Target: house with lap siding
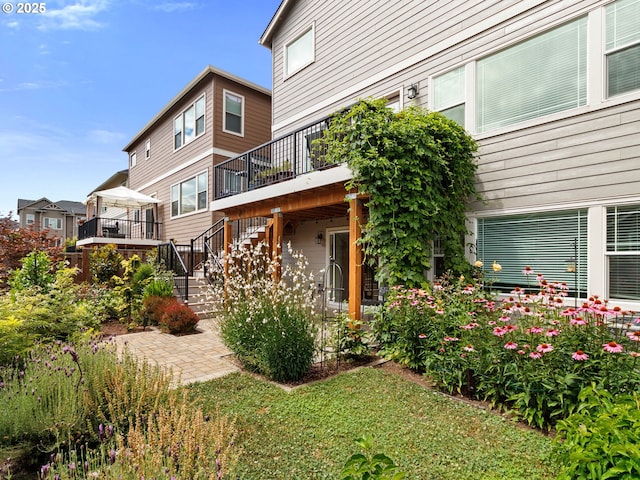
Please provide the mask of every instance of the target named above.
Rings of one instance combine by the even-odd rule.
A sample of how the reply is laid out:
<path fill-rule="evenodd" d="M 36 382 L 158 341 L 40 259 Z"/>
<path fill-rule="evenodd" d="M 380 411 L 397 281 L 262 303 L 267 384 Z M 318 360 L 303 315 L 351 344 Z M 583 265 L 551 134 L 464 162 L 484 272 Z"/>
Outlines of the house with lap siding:
<path fill-rule="evenodd" d="M 49 236 L 55 239 L 57 245 L 63 246 L 66 240 L 76 238 L 78 234 L 79 223 L 86 219 L 86 208 L 81 202 L 64 200 L 53 202 L 44 197 L 37 200 L 18 199 L 17 206 L 17 212 L 19 219 L 19 226 L 23 228 L 32 228 L 36 231 L 47 231 Z"/>
<path fill-rule="evenodd" d="M 213 168 L 217 163 L 236 156 L 250 148 L 270 140 L 271 95 L 268 89 L 211 66 L 207 66 L 145 125 L 123 149 L 129 157 L 129 188 L 158 200 L 157 213 L 152 209 L 133 213 L 141 222 L 149 221 L 145 215 L 157 215 L 151 221 L 161 224 L 160 241 L 173 240 L 178 243 L 186 243 L 208 228 L 219 218 L 219 214 L 210 211 L 209 206 L 212 198 Z"/>
<path fill-rule="evenodd" d="M 528 266 L 548 279 L 567 283 L 571 303 L 595 294 L 631 309 L 640 310 L 640 0 L 504 1 L 467 1 L 375 0 L 361 4 L 345 1 L 283 0 L 259 41 L 273 52 L 273 140 L 269 147 L 251 151 L 215 167 L 212 210 L 234 221 L 259 215 L 269 218 L 274 244 L 290 241 L 307 255 L 314 270 L 327 269 L 322 279 L 330 289 L 339 288 L 352 316 L 359 317 L 363 301 L 380 294 L 369 272 L 365 273 L 357 240 L 361 219 L 366 218 L 366 200 L 344 191 L 344 183 L 351 175 L 345 164 L 323 169 L 309 147 L 310 140 L 319 136 L 327 116 L 365 97 L 388 98 L 394 109 L 416 104 L 440 112 L 462 124 L 479 143 L 477 188 L 484 201 L 469 204 L 468 260 L 502 264 L 495 285 L 506 291 L 528 284 L 521 271 Z M 222 179 L 235 171 L 248 180 L 229 196 Z M 435 244 L 432 277 L 438 272 L 440 251 Z M 264 181 L 265 172 L 286 171 L 285 175 Z"/>

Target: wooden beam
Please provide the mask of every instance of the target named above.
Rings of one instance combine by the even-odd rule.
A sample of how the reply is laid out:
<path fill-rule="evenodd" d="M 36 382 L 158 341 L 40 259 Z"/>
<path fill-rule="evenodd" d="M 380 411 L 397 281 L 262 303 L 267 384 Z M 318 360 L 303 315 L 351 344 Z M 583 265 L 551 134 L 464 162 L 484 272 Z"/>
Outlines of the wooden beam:
<path fill-rule="evenodd" d="M 360 223 L 363 217 L 363 203 L 361 199 L 352 197 L 349 201 L 349 266 L 349 316 L 353 319 L 358 321 L 361 317 L 362 293 L 362 248 L 358 241 L 361 237 L 362 233 Z"/>
<path fill-rule="evenodd" d="M 273 214 L 272 238 L 271 245 L 271 251 L 272 259 L 277 262 L 277 266 L 274 270 L 273 275 L 274 281 L 279 281 L 281 273 L 282 251 L 282 246 L 284 226 L 283 217 L 282 213 L 277 212 Z"/>
<path fill-rule="evenodd" d="M 348 192 L 344 189 L 344 184 L 336 184 L 328 187 L 317 188 L 306 191 L 291 193 L 227 209 L 224 213 L 233 220 L 256 217 L 269 217 L 275 208 L 279 209 L 280 213 L 284 214 L 321 207 L 345 203 Z"/>

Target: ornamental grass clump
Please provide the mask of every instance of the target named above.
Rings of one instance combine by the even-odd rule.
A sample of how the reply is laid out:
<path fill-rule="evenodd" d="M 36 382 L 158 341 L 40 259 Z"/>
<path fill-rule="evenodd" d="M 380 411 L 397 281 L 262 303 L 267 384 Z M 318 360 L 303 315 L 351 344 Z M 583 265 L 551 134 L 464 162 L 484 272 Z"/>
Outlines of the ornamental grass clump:
<path fill-rule="evenodd" d="M 74 449 L 65 454 L 59 452 L 40 468 L 40 479 L 45 480 L 77 480 L 91 478 L 174 478 L 200 480 L 233 478 L 232 473 L 241 452 L 235 445 L 236 430 L 234 421 L 216 411 L 216 415 L 206 415 L 187 399 L 188 392 L 184 391 L 182 395 L 173 395 L 167 402 L 145 416 L 141 416 L 127 429 L 119 429 L 99 424 L 99 445 L 85 445 L 79 449 Z"/>
<path fill-rule="evenodd" d="M 640 388 L 639 356 L 640 334 L 636 333 L 640 320 L 593 295 L 578 308 L 565 307 L 563 299 L 567 296 L 567 285 L 546 281 L 542 275 L 537 275 L 537 289 L 515 288 L 508 297 L 498 300 L 482 287 L 481 278 L 476 282 L 461 278 L 438 281 L 428 290 L 396 288 L 392 290 L 386 305 L 386 313 L 376 321 L 375 331 L 382 345 L 381 354 L 417 370 L 423 371 L 440 387 L 450 393 L 462 393 L 478 399 L 487 400 L 496 406 L 511 409 L 531 425 L 547 429 L 574 412 L 580 403 L 579 392 L 592 383 L 615 394 L 628 394 Z"/>
<path fill-rule="evenodd" d="M 258 372 L 276 381 L 287 382 L 300 380 L 311 367 L 315 350 L 317 316 L 313 275 L 307 271 L 308 263 L 305 257 L 289 248 L 288 261 L 281 265 L 281 258 L 271 258 L 268 245 L 260 241 L 254 248 L 238 248 L 225 258 L 229 272 L 224 286 L 215 287 L 211 297 L 222 301 L 217 310 L 221 312 L 219 319 L 221 335 L 226 345 L 232 350 L 247 369 Z"/>

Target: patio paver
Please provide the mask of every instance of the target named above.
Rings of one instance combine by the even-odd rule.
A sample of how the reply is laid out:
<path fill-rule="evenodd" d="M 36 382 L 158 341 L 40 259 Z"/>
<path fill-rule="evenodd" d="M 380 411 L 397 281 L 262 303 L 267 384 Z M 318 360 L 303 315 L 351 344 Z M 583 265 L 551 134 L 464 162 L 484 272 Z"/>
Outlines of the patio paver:
<path fill-rule="evenodd" d="M 152 364 L 156 364 L 162 368 L 171 370 L 175 378 L 183 384 L 205 381 L 220 377 L 239 370 L 228 358 L 232 353 L 222 342 L 211 320 L 200 320 L 197 328 L 200 333 L 180 336 L 163 333 L 158 328 L 152 328 L 147 331 L 117 336 L 115 340 L 120 351 L 126 346 L 133 355 Z"/>

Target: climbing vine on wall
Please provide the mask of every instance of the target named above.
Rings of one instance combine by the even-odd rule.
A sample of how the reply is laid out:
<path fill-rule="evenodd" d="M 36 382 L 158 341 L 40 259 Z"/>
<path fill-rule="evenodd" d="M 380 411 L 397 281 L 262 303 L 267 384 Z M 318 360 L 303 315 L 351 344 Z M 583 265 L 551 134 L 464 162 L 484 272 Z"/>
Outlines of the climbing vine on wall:
<path fill-rule="evenodd" d="M 444 252 L 445 268 L 455 273 L 464 273 L 470 268 L 465 256 L 464 236 L 467 231 L 465 209 L 468 200 L 477 198 L 474 182 L 477 145 L 473 138 L 458 124 L 439 113 L 412 106 L 396 114 L 386 106 L 384 100 L 364 100 L 348 110 L 332 117 L 327 130 L 316 146 L 326 151 L 326 160 L 336 163 L 347 162 L 353 173 L 353 177 L 346 187 L 368 195 L 369 220 L 363 228 L 362 240 L 367 258 L 380 260 L 379 280 L 390 285 L 420 286 L 425 282 L 424 272 L 431 267 L 433 241 L 439 236 Z"/>

